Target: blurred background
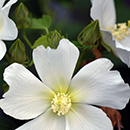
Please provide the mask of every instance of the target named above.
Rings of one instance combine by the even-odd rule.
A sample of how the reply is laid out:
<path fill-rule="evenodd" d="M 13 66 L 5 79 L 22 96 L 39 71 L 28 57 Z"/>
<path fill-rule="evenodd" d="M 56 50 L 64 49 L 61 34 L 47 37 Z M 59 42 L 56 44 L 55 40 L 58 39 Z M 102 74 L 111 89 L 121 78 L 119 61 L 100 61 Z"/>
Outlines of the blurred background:
<path fill-rule="evenodd" d="M 11 9 L 10 16 L 15 22 L 15 8 L 20 4 L 18 3 L 22 2 L 26 5 L 32 16 L 32 17 L 39 18 L 44 14 L 50 15 L 52 19 L 52 23 L 50 28 L 48 29 L 51 30 L 57 30 L 61 32 L 62 34 L 72 41 L 73 40 L 77 40 L 78 35 L 83 29 L 86 26 L 91 22 L 90 14 L 90 10 L 91 6 L 90 0 L 18 0 L 18 1 Z M 115 0 L 116 11 L 117 17 L 117 23 L 122 22 L 127 22 L 130 18 L 130 0 Z M 105 53 L 104 52 L 103 57 L 107 57 L 112 60 L 112 61 L 115 65 L 113 69 L 118 70 L 120 71 L 121 75 L 125 82 L 130 84 L 130 69 L 117 58 L 111 54 Z M 124 127 L 124 129 L 122 130 L 129 130 L 130 128 L 130 118 L 129 120 L 130 114 L 130 102 L 125 109 L 121 111 L 120 111 L 122 115 L 122 123 Z M 32 43 L 39 37 L 40 37 L 43 32 L 44 35 L 44 31 L 40 30 L 33 30 L 27 29 L 26 31 L 29 39 Z M 4 125 L 4 120 L 9 122 L 9 125 L 11 125 L 13 130 L 13 128 L 17 127 L 22 124 L 22 121 L 20 122 L 10 117 L 9 117 L 5 119 L 5 115 L 1 112 L 1 114 L 0 123 L 2 120 Z M 0 86 L 3 86 L 4 83 L 3 78 L 3 72 L 6 65 L 5 59 L 3 59 L 0 64 Z M 7 47 L 10 46 L 11 42 L 7 42 Z M 0 92 L 2 96 L 2 88 Z M 10 129 L 7 130 L 11 130 L 11 127 Z M 0 130 L 2 130 L 1 127 Z"/>

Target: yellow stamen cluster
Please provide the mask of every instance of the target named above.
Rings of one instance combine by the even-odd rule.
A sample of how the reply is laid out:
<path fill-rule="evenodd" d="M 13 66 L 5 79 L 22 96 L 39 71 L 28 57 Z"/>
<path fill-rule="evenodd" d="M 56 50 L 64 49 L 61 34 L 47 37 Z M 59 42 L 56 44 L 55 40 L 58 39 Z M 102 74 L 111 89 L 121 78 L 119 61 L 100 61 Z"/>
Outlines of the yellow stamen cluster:
<path fill-rule="evenodd" d="M 55 114 L 56 112 L 58 116 L 64 115 L 70 110 L 71 106 L 71 100 L 69 95 L 67 94 L 61 93 L 57 93 L 59 94 L 55 94 L 51 102 L 51 108 Z"/>
<path fill-rule="evenodd" d="M 126 36 L 129 36 L 130 32 L 129 28 L 130 26 L 130 21 L 128 21 L 128 25 L 127 27 L 126 23 L 122 23 L 116 24 L 113 26 L 111 26 L 105 29 L 111 31 L 114 37 L 119 41 L 123 40 L 123 38 L 124 40 Z"/>

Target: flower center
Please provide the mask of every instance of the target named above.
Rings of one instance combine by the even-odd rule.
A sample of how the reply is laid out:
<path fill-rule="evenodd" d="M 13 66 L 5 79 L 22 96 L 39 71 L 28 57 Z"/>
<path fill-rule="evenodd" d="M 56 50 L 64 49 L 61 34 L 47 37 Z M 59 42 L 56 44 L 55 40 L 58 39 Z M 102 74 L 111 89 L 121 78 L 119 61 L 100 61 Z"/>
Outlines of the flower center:
<path fill-rule="evenodd" d="M 51 102 L 51 108 L 55 114 L 56 112 L 58 116 L 64 115 L 70 110 L 71 106 L 71 100 L 69 95 L 64 93 L 57 93 L 59 94 L 55 94 Z"/>
<path fill-rule="evenodd" d="M 130 28 L 130 21 L 128 21 L 128 25 L 125 24 L 127 23 L 123 23 L 115 24 L 113 27 L 112 25 L 109 27 L 105 28 L 106 30 L 111 31 L 114 37 L 119 41 L 120 41 L 124 39 L 125 39 L 126 35 L 128 37 L 130 33 L 129 26 Z"/>

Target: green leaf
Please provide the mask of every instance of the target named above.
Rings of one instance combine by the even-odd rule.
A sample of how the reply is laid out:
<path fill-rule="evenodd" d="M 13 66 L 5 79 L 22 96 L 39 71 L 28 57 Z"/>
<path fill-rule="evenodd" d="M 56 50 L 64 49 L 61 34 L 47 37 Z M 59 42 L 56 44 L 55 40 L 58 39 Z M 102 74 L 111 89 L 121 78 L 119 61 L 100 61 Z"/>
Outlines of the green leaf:
<path fill-rule="evenodd" d="M 36 48 L 38 46 L 43 45 L 46 49 L 48 46 L 54 49 L 56 49 L 59 44 L 59 42 L 63 37 L 58 31 L 54 30 L 54 31 L 49 32 L 49 34 L 42 36 L 36 40 L 33 46 L 32 45 L 32 49 Z"/>
<path fill-rule="evenodd" d="M 49 28 L 51 24 L 51 17 L 48 15 L 43 15 L 42 18 L 36 19 L 37 18 L 32 18 L 32 24 L 31 28 L 34 29 L 45 29 L 45 30 Z"/>
<path fill-rule="evenodd" d="M 80 45 L 78 41 L 72 41 L 72 42 L 77 48 L 82 49 L 83 49 L 83 46 L 81 44 Z"/>
<path fill-rule="evenodd" d="M 41 37 L 37 39 L 32 47 L 32 49 L 36 48 L 37 46 L 44 45 L 45 49 L 48 45 L 47 35 L 43 35 L 45 36 L 41 36 Z"/>

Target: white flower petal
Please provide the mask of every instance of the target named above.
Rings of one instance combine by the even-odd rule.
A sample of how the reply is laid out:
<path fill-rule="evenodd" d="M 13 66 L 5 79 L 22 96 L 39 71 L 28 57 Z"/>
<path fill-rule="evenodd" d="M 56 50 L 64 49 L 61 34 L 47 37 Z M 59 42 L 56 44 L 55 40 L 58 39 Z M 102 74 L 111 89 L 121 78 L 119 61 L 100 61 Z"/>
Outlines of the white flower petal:
<path fill-rule="evenodd" d="M 116 40 L 110 32 L 102 30 L 101 32 L 102 32 L 103 41 L 110 47 L 111 47 L 112 50 L 115 55 L 119 58 L 120 58 L 120 60 L 126 64 L 127 64 L 128 67 L 130 67 L 130 46 L 126 44 L 129 44 L 130 38 L 126 38 L 126 40 L 121 41 L 121 43 Z"/>
<path fill-rule="evenodd" d="M 129 100 L 130 96 L 130 88 L 128 84 L 125 84 L 118 71 L 110 71 L 110 70 L 113 65 L 110 61 L 110 60 L 103 58 L 101 58 L 90 63 L 83 67 L 74 77 L 71 82 L 70 87 L 69 93 L 71 96 L 72 102 L 76 102 L 85 103 L 96 105 L 109 107 L 119 109 L 123 109 L 126 105 Z"/>
<path fill-rule="evenodd" d="M 4 74 L 4 79 L 10 87 L 9 91 L 4 94 L 3 96 L 4 98 L 0 100 L 0 106 L 4 111 L 5 113 L 18 119 L 31 119 L 36 117 L 50 107 L 51 101 L 53 97 L 54 93 L 48 88 L 39 80 L 30 72 L 24 67 L 22 65 L 15 63 L 13 63 L 13 64 L 6 68 Z"/>
<path fill-rule="evenodd" d="M 5 23 L 5 18 L 2 12 L 0 10 L 0 35 L 1 33 Z"/>
<path fill-rule="evenodd" d="M 66 92 L 69 83 L 73 73 L 77 60 L 79 55 L 79 51 L 78 50 L 70 41 L 66 39 L 62 39 L 59 44 L 58 48 L 56 49 L 52 49 L 48 47 L 46 50 L 43 46 L 40 46 L 33 50 L 33 58 L 36 69 L 39 75 L 43 82 L 53 90 L 56 92 Z"/>
<path fill-rule="evenodd" d="M 6 52 L 6 46 L 4 42 L 0 40 L 0 60 L 3 58 Z"/>
<path fill-rule="evenodd" d="M 130 51 L 129 51 L 122 49 L 118 48 L 114 48 L 113 51 L 116 56 L 120 58 L 120 59 L 123 63 L 127 64 L 127 65 L 130 69 Z"/>
<path fill-rule="evenodd" d="M 0 0 L 0 10 L 4 4 L 5 0 Z"/>
<path fill-rule="evenodd" d="M 99 21 L 100 27 L 103 28 L 111 26 L 109 25 L 114 25 L 116 21 L 116 17 L 115 10 L 114 1 L 112 0 L 98 0 L 98 3 L 97 0 L 91 0 L 92 4 L 92 6 L 91 10 L 90 15 L 94 21 L 95 20 L 98 19 Z"/>
<path fill-rule="evenodd" d="M 92 106 L 83 104 L 74 104 L 72 108 L 72 112 L 71 109 L 68 114 L 66 116 L 66 130 L 113 130 L 113 128 L 111 122 L 104 112 L 102 110 Z"/>
<path fill-rule="evenodd" d="M 64 116 L 60 116 L 60 117 L 56 115 L 56 114 L 51 111 L 53 110 L 48 110 L 48 111 L 41 115 L 35 119 L 31 121 L 30 121 L 22 126 L 16 129 L 17 130 L 65 130 L 65 120 Z"/>
<path fill-rule="evenodd" d="M 129 52 L 130 50 L 130 35 L 128 36 L 126 36 L 125 39 L 124 39 L 121 41 L 120 42 L 123 46 L 129 48 Z"/>
<path fill-rule="evenodd" d="M 18 1 L 19 0 L 9 0 L 9 2 L 1 9 L 7 16 L 9 13 L 10 9 L 12 5 Z"/>
<path fill-rule="evenodd" d="M 116 39 L 112 34 L 111 32 L 103 29 L 101 31 L 103 39 L 104 42 L 113 49 L 116 48 L 124 49 L 125 50 L 130 51 L 130 47 L 129 43 L 130 41 L 130 37 L 126 37 L 125 39 L 120 42 L 116 40 Z"/>
<path fill-rule="evenodd" d="M 5 40 L 12 40 L 16 39 L 17 35 L 18 35 L 18 31 L 16 26 L 14 22 L 9 18 L 7 17 L 9 16 L 4 15 L 5 21 L 4 20 L 4 25 L 0 33 L 0 39 Z"/>

